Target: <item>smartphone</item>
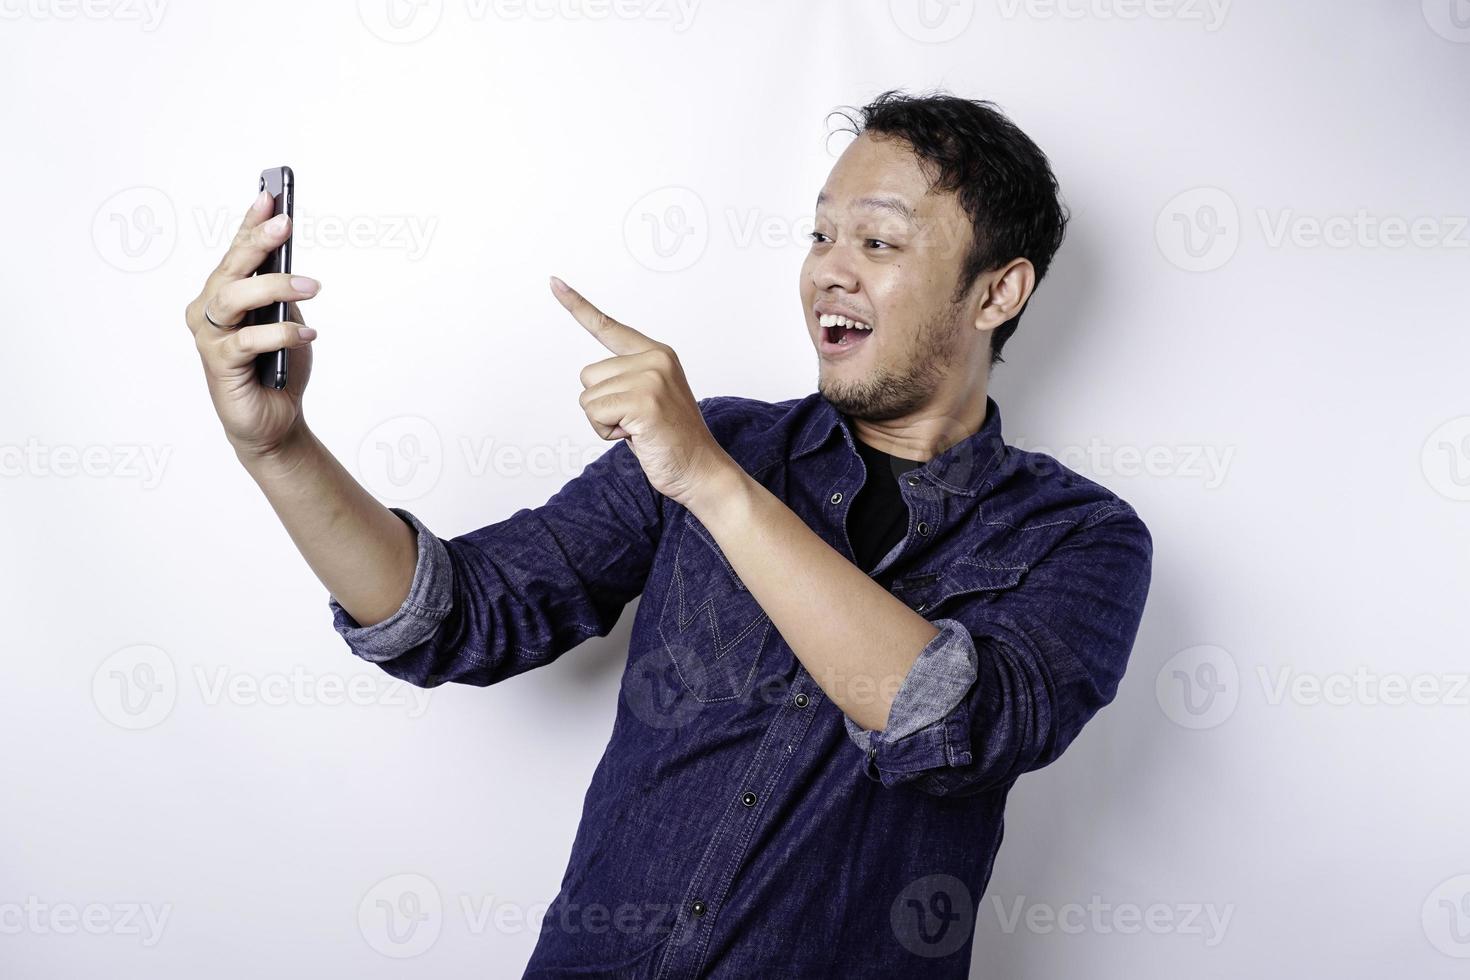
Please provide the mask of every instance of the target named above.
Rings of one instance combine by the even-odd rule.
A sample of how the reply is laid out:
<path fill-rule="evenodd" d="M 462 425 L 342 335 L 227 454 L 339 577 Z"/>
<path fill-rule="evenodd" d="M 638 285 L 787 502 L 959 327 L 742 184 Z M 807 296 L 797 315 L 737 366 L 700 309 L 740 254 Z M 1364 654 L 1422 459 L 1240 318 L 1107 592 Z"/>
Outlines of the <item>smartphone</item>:
<path fill-rule="evenodd" d="M 293 171 L 287 165 L 263 170 L 260 175 L 259 189 L 269 191 L 273 201 L 272 217 L 285 213 L 293 220 L 291 235 L 277 248 L 269 252 L 254 274 L 287 273 L 292 272 L 292 239 L 294 235 L 294 202 L 295 180 Z M 255 366 L 257 378 L 262 385 L 276 389 L 285 389 L 288 379 L 288 350 L 282 349 L 257 355 Z M 284 322 L 287 318 L 287 302 L 274 303 L 248 312 L 244 322 L 251 325 Z"/>

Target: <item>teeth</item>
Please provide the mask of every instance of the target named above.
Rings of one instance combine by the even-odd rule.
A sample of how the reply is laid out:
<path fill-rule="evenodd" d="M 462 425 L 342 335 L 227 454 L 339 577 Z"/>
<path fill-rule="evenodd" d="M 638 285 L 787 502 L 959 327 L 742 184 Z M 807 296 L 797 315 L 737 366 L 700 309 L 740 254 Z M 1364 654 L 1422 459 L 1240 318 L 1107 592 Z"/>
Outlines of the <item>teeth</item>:
<path fill-rule="evenodd" d="M 825 314 L 819 317 L 820 326 L 824 328 L 839 326 L 860 330 L 871 331 L 871 325 L 839 315 Z"/>

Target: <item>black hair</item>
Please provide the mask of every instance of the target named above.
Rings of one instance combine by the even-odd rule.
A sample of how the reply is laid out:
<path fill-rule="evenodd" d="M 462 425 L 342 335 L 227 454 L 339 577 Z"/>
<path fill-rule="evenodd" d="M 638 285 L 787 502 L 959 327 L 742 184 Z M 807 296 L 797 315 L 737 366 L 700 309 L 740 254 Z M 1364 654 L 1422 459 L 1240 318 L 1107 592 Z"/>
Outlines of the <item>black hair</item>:
<path fill-rule="evenodd" d="M 849 123 L 839 129 L 860 135 L 864 132 L 906 142 L 931 174 L 931 188 L 955 193 L 972 224 L 972 239 L 955 288 L 956 303 L 981 275 L 1018 257 L 1028 259 L 1035 269 L 1037 289 L 1063 240 L 1069 216 L 1047 156 L 992 102 L 961 98 L 941 91 L 917 95 L 889 89 L 861 109 L 837 110 Z M 1018 327 L 1022 310 L 991 333 L 991 365 L 1001 361 L 1001 349 Z"/>

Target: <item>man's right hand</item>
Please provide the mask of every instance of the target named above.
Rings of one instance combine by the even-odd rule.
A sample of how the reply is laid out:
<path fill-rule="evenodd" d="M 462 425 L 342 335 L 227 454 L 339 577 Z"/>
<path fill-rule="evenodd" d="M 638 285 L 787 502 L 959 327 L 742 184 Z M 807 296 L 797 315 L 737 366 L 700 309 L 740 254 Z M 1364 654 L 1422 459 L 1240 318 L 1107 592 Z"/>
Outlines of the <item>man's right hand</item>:
<path fill-rule="evenodd" d="M 268 253 L 290 236 L 289 216 L 270 219 L 271 197 L 263 191 L 245 215 L 231 245 L 194 300 L 185 309 L 186 324 L 194 336 L 213 404 L 231 443 L 242 457 L 265 457 L 280 453 L 305 427 L 301 397 L 309 379 L 312 360 L 310 342 L 317 333 L 304 325 L 296 301 L 314 297 L 320 285 L 315 280 L 290 273 L 253 275 Z M 254 365 L 257 354 L 288 348 L 288 386 L 280 391 L 258 383 Z M 288 321 L 239 327 L 248 311 L 279 301 L 288 301 Z M 222 330 L 205 319 L 205 308 L 214 322 L 231 327 Z"/>

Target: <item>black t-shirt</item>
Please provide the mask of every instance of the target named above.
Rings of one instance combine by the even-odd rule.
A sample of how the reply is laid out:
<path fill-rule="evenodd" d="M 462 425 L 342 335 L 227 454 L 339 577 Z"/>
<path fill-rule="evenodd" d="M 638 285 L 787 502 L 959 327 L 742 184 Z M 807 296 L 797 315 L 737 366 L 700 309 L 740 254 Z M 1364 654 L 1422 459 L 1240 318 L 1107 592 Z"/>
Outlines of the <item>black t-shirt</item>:
<path fill-rule="evenodd" d="M 908 528 L 909 512 L 899 488 L 899 478 L 908 470 L 924 465 L 919 461 L 906 459 L 888 454 L 869 445 L 854 436 L 854 440 L 866 470 L 865 482 L 853 502 L 846 519 L 847 532 L 858 567 L 869 573 L 905 534 Z"/>

